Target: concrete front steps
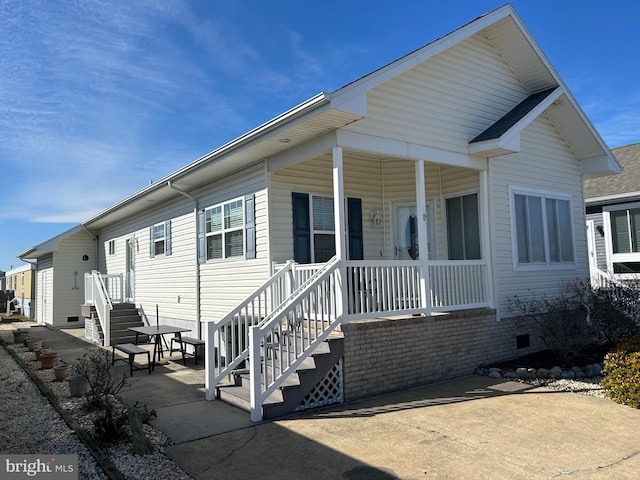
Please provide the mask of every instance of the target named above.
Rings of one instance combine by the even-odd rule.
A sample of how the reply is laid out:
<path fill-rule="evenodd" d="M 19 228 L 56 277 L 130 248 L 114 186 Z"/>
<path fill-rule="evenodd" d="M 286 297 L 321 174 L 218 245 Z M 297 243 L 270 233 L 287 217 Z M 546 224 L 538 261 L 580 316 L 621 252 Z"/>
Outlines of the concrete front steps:
<path fill-rule="evenodd" d="M 114 303 L 110 316 L 111 320 L 110 333 L 110 345 L 126 343 L 135 343 L 136 338 L 136 334 L 127 329 L 131 327 L 144 326 L 142 318 L 138 311 L 137 307 L 132 303 Z M 104 345 L 104 335 L 94 306 L 89 305 L 82 305 L 82 312 L 86 322 L 91 322 L 93 329 L 90 340 L 97 344 Z M 139 342 L 146 342 L 148 339 L 146 335 L 139 335 Z"/>
<path fill-rule="evenodd" d="M 267 400 L 263 405 L 262 418 L 266 420 L 278 418 L 294 412 L 298 408 L 308 395 L 325 377 L 342 357 L 344 349 L 344 339 L 339 336 L 335 336 L 328 339 L 318 346 L 315 352 L 302 363 Z M 232 383 L 219 385 L 216 389 L 216 398 L 250 412 L 250 379 L 248 369 L 240 369 L 233 372 Z M 269 359 L 266 368 L 271 369 Z"/>

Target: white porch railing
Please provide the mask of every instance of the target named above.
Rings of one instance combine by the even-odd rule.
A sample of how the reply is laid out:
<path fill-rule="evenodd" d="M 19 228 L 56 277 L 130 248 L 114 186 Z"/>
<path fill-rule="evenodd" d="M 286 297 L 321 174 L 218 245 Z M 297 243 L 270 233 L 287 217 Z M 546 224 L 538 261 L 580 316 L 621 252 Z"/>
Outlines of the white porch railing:
<path fill-rule="evenodd" d="M 341 321 L 340 307 L 337 303 L 340 298 L 339 263 L 335 258 L 307 280 L 292 296 L 258 324 L 249 328 L 249 358 L 251 417 L 253 421 L 260 421 L 262 417 L 262 406 L 266 400 L 329 335 Z"/>
<path fill-rule="evenodd" d="M 114 302 L 118 303 L 124 301 L 123 275 L 103 275 L 99 272 L 94 270 L 90 273 L 85 273 L 84 279 L 85 295 L 85 304 L 94 305 L 104 336 L 104 345 L 110 345 L 110 315 Z"/>
<path fill-rule="evenodd" d="M 491 291 L 487 265 L 484 261 L 479 260 L 475 261 L 429 261 L 428 265 L 429 271 L 430 298 L 432 311 L 445 311 L 453 309 L 463 309 L 485 307 L 491 305 Z"/>
<path fill-rule="evenodd" d="M 249 327 L 257 323 L 290 296 L 294 289 L 292 270 L 294 264 L 291 260 L 281 267 L 277 272 L 236 307 L 225 315 L 219 322 L 207 322 L 207 345 L 212 345 L 216 348 L 208 348 L 206 358 L 206 398 L 212 401 L 215 397 L 215 387 L 241 363 L 248 358 L 248 341 Z"/>
<path fill-rule="evenodd" d="M 207 322 L 206 344 L 216 347 L 207 349 L 206 362 L 206 399 L 214 400 L 216 386 L 245 361 L 250 361 L 252 419 L 260 419 L 263 403 L 318 345 L 341 322 L 374 316 L 388 316 L 420 312 L 441 311 L 487 306 L 492 303 L 487 264 L 481 261 L 442 261 L 429 263 L 430 302 L 426 307 L 420 288 L 424 267 L 420 261 L 346 261 L 346 278 L 343 285 L 339 280 L 339 262 L 334 258 L 326 264 L 297 265 L 292 262 L 277 266 L 273 276 L 218 322 Z M 340 304 L 342 297 L 340 288 L 347 288 L 347 304 L 344 312 Z"/>
<path fill-rule="evenodd" d="M 347 266 L 348 306 L 348 319 L 365 318 L 375 314 L 379 316 L 430 311 L 447 311 L 491 306 L 491 292 L 486 261 L 429 261 L 429 303 L 425 309 L 421 296 L 420 283 L 422 275 L 422 263 L 417 261 L 348 261 Z"/>

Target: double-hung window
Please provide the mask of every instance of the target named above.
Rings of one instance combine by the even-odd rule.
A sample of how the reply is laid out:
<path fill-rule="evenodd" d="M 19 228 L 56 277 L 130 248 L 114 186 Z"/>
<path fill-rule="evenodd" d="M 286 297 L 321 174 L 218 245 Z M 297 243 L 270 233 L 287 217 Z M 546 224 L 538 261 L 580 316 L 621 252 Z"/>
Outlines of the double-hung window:
<path fill-rule="evenodd" d="M 154 256 L 163 255 L 165 254 L 165 239 L 165 223 L 153 225 L 153 234 L 152 244 L 153 252 Z"/>
<path fill-rule="evenodd" d="M 335 238 L 334 207 L 333 198 L 329 197 L 312 195 L 312 203 L 311 207 L 312 221 L 312 253 L 314 261 L 320 263 L 325 262 L 332 258 L 335 254 Z"/>
<path fill-rule="evenodd" d="M 156 224 L 149 227 L 149 253 L 151 258 L 158 256 L 169 256 L 172 254 L 171 241 L 171 221 L 164 221 L 166 222 Z M 115 242 L 114 244 L 114 253 L 115 251 Z"/>
<path fill-rule="evenodd" d="M 240 257 L 244 256 L 244 230 L 245 224 L 243 199 L 238 199 L 209 208 L 205 211 L 206 260 Z"/>
<path fill-rule="evenodd" d="M 570 196 L 548 192 L 540 192 L 522 189 L 511 189 L 511 200 L 512 230 L 514 250 L 514 268 L 538 268 L 575 266 L 575 256 Z"/>

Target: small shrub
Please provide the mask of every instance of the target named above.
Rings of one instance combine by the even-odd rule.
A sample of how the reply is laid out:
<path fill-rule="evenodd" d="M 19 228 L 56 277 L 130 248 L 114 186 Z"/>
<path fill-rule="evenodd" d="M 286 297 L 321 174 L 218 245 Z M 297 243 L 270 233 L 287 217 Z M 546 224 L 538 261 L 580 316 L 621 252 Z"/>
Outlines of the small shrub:
<path fill-rule="evenodd" d="M 568 363 L 579 354 L 583 345 L 590 343 L 592 336 L 590 309 L 591 290 L 588 281 L 578 279 L 565 285 L 561 294 L 556 296 L 538 295 L 532 292 L 529 297 L 523 298 L 516 295 L 508 299 L 510 311 L 515 312 L 533 321 L 538 326 L 538 334 L 543 342 L 555 355 L 560 361 Z"/>
<path fill-rule="evenodd" d="M 593 288 L 591 303 L 591 319 L 593 323 L 595 337 L 594 340 L 598 343 L 615 345 L 624 339 L 632 336 L 639 331 L 638 319 L 640 318 L 640 302 L 638 302 L 638 291 L 628 287 L 618 285 L 598 288 Z"/>
<path fill-rule="evenodd" d="M 118 411 L 114 402 L 114 398 L 125 386 L 127 378 L 124 374 L 120 378 L 113 377 L 111 365 L 111 355 L 108 351 L 98 348 L 88 348 L 79 360 L 76 370 L 87 378 L 90 390 L 87 395 L 88 406 L 99 411 L 100 415 L 94 420 L 95 434 L 98 439 L 106 443 L 117 442 L 128 435 L 125 427 L 127 418 L 126 411 Z"/>
<path fill-rule="evenodd" d="M 623 404 L 636 408 L 640 408 L 640 333 L 619 344 L 615 351 L 609 353 L 605 356 L 604 363 L 604 376 L 602 384 L 606 391 L 606 395 L 614 401 Z"/>

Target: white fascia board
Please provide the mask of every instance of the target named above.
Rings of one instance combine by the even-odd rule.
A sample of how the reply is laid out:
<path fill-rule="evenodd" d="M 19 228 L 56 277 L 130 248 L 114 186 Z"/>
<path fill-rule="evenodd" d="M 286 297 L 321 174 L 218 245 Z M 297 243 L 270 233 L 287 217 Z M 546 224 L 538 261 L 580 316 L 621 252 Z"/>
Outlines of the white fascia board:
<path fill-rule="evenodd" d="M 507 4 L 489 13 L 484 15 L 432 42 L 369 74 L 337 90 L 331 94 L 332 100 L 344 96 L 358 96 L 365 95 L 367 91 L 397 76 L 457 44 L 471 37 L 496 22 L 508 16 L 516 17 L 515 12 L 511 6 Z"/>
<path fill-rule="evenodd" d="M 621 173 L 624 170 L 612 154 L 583 159 L 581 161 L 583 175 L 604 175 Z"/>
<path fill-rule="evenodd" d="M 419 160 L 479 170 L 486 170 L 488 166 L 486 159 L 472 157 L 465 153 L 449 151 L 403 141 L 389 139 L 340 129 L 337 133 L 337 142 L 339 147 L 378 154 L 401 159 Z"/>
<path fill-rule="evenodd" d="M 554 78 L 556 82 L 562 89 L 566 98 L 578 114 L 606 155 L 611 156 L 614 162 L 619 165 L 616 159 L 610 154 L 609 149 L 605 142 L 578 103 L 569 89 L 542 50 L 539 46 L 515 11 L 513 11 L 512 17 L 526 38 L 545 67 Z"/>
<path fill-rule="evenodd" d="M 519 133 L 512 136 L 508 139 L 501 138 L 488 140 L 480 142 L 475 142 L 468 147 L 469 154 L 472 155 L 484 154 L 490 158 L 520 152 L 521 146 Z"/>

